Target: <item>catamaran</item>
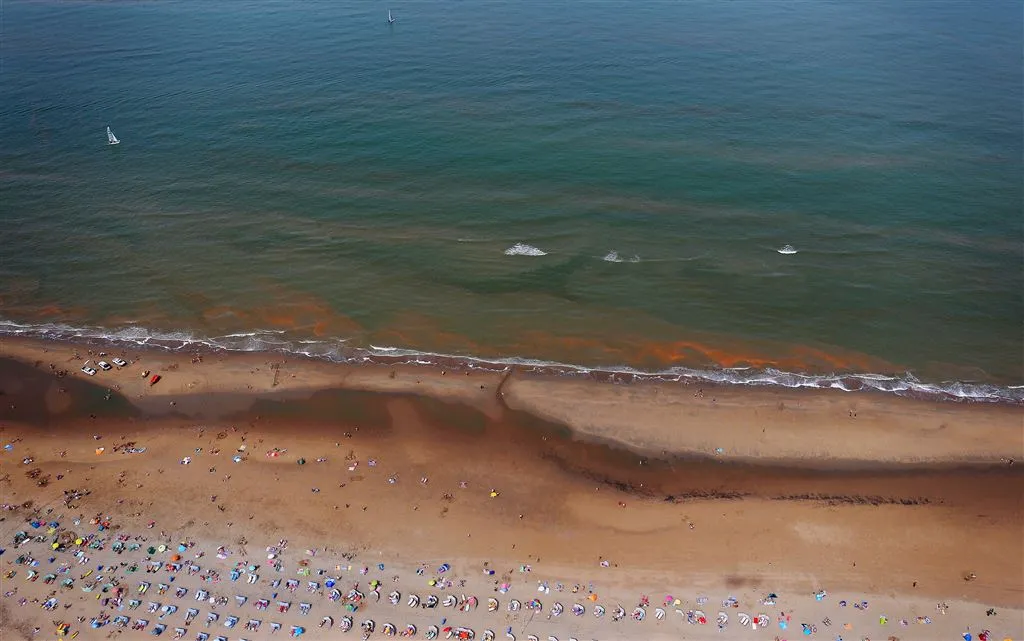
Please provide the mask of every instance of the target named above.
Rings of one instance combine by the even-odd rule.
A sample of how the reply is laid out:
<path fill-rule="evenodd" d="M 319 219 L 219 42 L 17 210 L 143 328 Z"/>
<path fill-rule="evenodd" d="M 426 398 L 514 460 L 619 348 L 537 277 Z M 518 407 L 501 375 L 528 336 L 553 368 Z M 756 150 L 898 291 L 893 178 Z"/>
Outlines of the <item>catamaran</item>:
<path fill-rule="evenodd" d="M 395 20 L 392 15 L 390 8 L 388 11 L 388 24 L 392 24 L 396 21 Z"/>
<path fill-rule="evenodd" d="M 117 145 L 120 141 L 116 137 L 109 126 L 106 128 L 106 132 L 109 145 Z"/>

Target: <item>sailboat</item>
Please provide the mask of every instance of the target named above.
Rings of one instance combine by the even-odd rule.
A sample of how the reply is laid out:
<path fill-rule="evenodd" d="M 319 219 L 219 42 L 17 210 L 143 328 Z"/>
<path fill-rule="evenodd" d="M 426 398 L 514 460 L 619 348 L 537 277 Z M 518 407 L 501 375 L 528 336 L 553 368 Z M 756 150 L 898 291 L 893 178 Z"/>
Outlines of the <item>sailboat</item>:
<path fill-rule="evenodd" d="M 117 145 L 120 141 L 116 137 L 109 126 L 106 128 L 106 132 L 109 145 Z"/>
<path fill-rule="evenodd" d="M 390 8 L 388 11 L 388 18 L 387 20 L 388 24 L 392 24 L 396 21 L 395 20 L 392 15 Z"/>

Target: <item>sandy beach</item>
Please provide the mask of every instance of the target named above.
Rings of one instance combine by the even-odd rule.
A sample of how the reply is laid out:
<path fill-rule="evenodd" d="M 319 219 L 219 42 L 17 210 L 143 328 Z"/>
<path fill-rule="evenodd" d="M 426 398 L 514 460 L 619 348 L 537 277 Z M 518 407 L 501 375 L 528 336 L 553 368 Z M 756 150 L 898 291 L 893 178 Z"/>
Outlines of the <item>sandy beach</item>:
<path fill-rule="evenodd" d="M 1007 405 L 926 402 L 879 394 L 604 382 L 515 371 L 458 370 L 386 364 L 345 365 L 273 355 L 128 349 L 121 346 L 0 339 L 0 457 L 3 638 L 56 639 L 56 621 L 83 639 L 145 636 L 162 623 L 167 637 L 257 639 L 288 635 L 298 625 L 310 639 L 340 639 L 342 616 L 375 621 L 374 638 L 385 636 L 385 622 L 424 638 L 430 626 L 501 638 L 651 639 L 760 638 L 924 639 L 1024 637 L 1024 476 L 1024 409 Z M 116 356 L 129 365 L 85 376 L 82 363 Z M 437 608 L 409 607 L 410 594 L 439 597 Z M 52 612 L 40 607 L 50 597 L 59 600 Z M 115 627 L 117 616 L 130 617 L 127 628 Z M 258 630 L 244 629 L 250 619 L 262 621 Z M 186 627 L 187 609 L 200 611 Z M 370 582 L 381 582 L 379 603 Z"/>

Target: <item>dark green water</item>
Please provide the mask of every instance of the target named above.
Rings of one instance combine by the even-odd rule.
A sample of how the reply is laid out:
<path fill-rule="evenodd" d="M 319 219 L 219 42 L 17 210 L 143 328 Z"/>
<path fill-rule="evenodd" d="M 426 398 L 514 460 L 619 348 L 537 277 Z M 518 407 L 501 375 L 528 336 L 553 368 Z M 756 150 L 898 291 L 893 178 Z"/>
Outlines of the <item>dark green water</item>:
<path fill-rule="evenodd" d="M 15 333 L 118 338 L 174 346 L 198 339 L 233 349 L 291 349 L 338 359 L 384 353 L 428 360 L 437 354 L 633 369 L 744 382 L 860 387 L 1024 400 L 1022 235 L 1021 6 L 1018 2 L 639 2 L 395 2 L 390 27 L 385 3 L 205 2 L 5 2 L 0 88 L 0 331 Z M 544 255 L 509 254 L 520 243 Z M 108 124 L 123 142 L 106 145 Z"/>

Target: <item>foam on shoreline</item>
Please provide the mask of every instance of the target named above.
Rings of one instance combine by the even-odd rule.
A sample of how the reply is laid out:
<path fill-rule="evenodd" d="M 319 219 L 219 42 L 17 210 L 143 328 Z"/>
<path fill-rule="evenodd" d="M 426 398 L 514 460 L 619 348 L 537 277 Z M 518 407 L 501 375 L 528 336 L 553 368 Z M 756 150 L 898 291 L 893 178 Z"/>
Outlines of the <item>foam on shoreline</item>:
<path fill-rule="evenodd" d="M 975 381 L 922 381 L 909 372 L 900 376 L 877 373 L 844 373 L 816 374 L 785 371 L 773 368 L 698 368 L 678 366 L 658 371 L 647 371 L 623 365 L 587 366 L 522 357 L 489 357 L 430 352 L 394 346 L 352 346 L 343 339 L 290 339 L 282 330 L 258 330 L 214 336 L 203 336 L 191 331 L 155 331 L 136 325 L 113 329 L 98 327 L 76 327 L 64 324 L 24 324 L 0 320 L 0 335 L 48 340 L 99 342 L 117 345 L 150 347 L 173 351 L 203 349 L 234 352 L 264 352 L 307 357 L 339 363 L 368 363 L 416 365 L 501 371 L 513 366 L 527 372 L 573 377 L 582 377 L 611 382 L 676 382 L 686 384 L 712 384 L 799 389 L 840 390 L 846 392 L 879 392 L 925 400 L 996 403 L 1024 405 L 1024 385 L 1003 386 Z"/>

